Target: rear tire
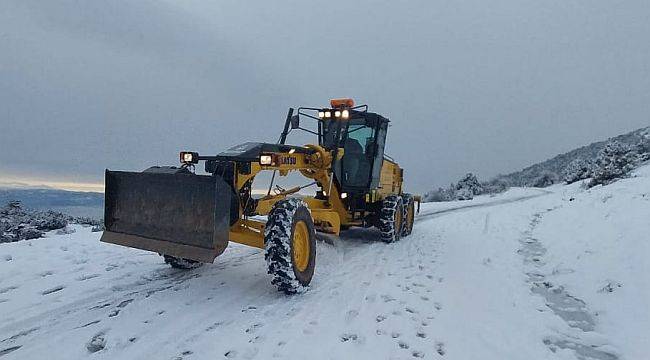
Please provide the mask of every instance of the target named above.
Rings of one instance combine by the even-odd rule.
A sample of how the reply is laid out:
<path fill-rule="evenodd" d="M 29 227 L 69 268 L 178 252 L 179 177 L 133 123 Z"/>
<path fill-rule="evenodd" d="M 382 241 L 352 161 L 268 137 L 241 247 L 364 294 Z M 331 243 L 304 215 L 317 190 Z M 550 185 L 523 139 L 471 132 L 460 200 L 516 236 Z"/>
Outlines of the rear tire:
<path fill-rule="evenodd" d="M 403 217 L 404 221 L 403 222 L 401 236 L 405 237 L 411 234 L 413 227 L 415 215 L 415 209 L 413 196 L 410 194 L 402 194 L 403 204 Z"/>
<path fill-rule="evenodd" d="M 401 238 L 402 234 L 403 213 L 404 215 L 403 206 L 403 201 L 400 195 L 389 195 L 383 201 L 379 216 L 379 229 L 381 232 L 381 239 L 383 242 L 390 243 L 397 241 Z"/>
<path fill-rule="evenodd" d="M 163 255 L 165 263 L 169 264 L 172 268 L 188 270 L 197 268 L 203 265 L 203 263 L 193 260 L 166 255 Z"/>
<path fill-rule="evenodd" d="M 272 277 L 271 283 L 277 286 L 278 290 L 288 294 L 293 294 L 304 291 L 309 284 L 314 274 L 316 253 L 315 230 L 311 214 L 305 202 L 299 199 L 291 198 L 276 202 L 269 214 L 265 229 L 265 258 L 267 262 L 268 272 Z"/>

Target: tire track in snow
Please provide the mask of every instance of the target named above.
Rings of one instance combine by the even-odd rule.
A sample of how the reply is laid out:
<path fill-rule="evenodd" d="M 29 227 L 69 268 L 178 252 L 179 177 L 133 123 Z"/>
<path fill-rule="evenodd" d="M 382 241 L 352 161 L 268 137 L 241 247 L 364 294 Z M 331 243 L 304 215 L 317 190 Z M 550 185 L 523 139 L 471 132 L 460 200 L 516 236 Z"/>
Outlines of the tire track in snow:
<path fill-rule="evenodd" d="M 615 360 L 619 359 L 617 355 L 599 347 L 603 346 L 593 342 L 594 336 L 599 337 L 595 332 L 596 322 L 587 305 L 584 301 L 571 295 L 562 285 L 557 286 L 548 281 L 546 275 L 542 273 L 541 267 L 545 265 L 544 256 L 547 251 L 542 242 L 533 236 L 534 230 L 543 218 L 544 213 L 536 213 L 531 220 L 529 226 L 519 241 L 521 246 L 518 252 L 523 258 L 524 264 L 528 269 L 526 273 L 531 288 L 531 292 L 544 298 L 546 305 L 552 312 L 563 320 L 575 334 L 563 334 L 559 336 L 543 338 L 543 343 L 548 346 L 551 351 L 555 352 L 559 349 L 566 349 L 573 350 L 579 360 Z M 546 212 L 555 211 L 557 207 L 545 210 Z"/>
<path fill-rule="evenodd" d="M 484 208 L 507 204 L 519 202 L 528 200 L 551 194 L 552 192 L 545 190 L 539 189 L 540 193 L 538 194 L 522 196 L 509 199 L 497 200 L 489 202 L 476 204 L 463 205 L 447 209 L 435 211 L 430 211 L 421 213 L 416 217 L 415 221 L 417 222 L 422 221 L 441 216 L 446 214 L 453 213 L 461 211 L 470 210 L 480 208 Z"/>

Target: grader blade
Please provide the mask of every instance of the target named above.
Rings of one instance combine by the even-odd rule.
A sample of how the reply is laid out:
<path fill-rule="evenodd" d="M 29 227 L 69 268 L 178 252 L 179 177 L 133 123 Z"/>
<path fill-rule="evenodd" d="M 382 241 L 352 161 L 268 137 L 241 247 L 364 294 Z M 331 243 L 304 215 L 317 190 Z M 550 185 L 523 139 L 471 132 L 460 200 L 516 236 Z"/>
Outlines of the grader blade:
<path fill-rule="evenodd" d="M 102 236 L 101 241 L 155 252 L 203 262 L 211 262 L 224 251 L 228 244 L 230 217 L 231 188 L 221 177 L 198 175 L 187 173 L 146 173 L 107 171 L 105 177 L 105 231 Z"/>

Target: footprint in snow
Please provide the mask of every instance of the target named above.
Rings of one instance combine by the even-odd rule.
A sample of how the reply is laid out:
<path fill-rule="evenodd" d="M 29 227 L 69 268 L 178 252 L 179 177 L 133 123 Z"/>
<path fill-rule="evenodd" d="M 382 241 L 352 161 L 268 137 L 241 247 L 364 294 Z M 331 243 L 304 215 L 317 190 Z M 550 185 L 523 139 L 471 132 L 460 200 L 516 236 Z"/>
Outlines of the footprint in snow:
<path fill-rule="evenodd" d="M 424 358 L 424 352 L 420 351 L 413 351 L 412 354 L 413 357 L 418 358 Z"/>
<path fill-rule="evenodd" d="M 76 278 L 77 281 L 84 281 L 92 279 L 101 276 L 98 274 L 85 274 L 81 276 Z"/>
<path fill-rule="evenodd" d="M 90 322 L 77 327 L 76 329 L 84 328 L 98 323 L 102 320 L 95 320 Z"/>
<path fill-rule="evenodd" d="M 39 273 L 39 276 L 44 277 L 50 276 L 54 274 L 54 272 L 50 270 L 49 270 L 47 271 L 46 271 Z"/>
<path fill-rule="evenodd" d="M 409 349 L 409 345 L 405 342 L 404 341 L 400 341 L 399 340 L 398 345 L 401 349 Z"/>
<path fill-rule="evenodd" d="M 130 303 L 134 301 L 134 299 L 128 299 L 123 301 L 116 306 L 119 308 L 123 308 L 125 307 Z"/>
<path fill-rule="evenodd" d="M 205 331 L 207 332 L 212 331 L 219 327 L 219 326 L 223 325 L 223 322 L 216 322 L 206 328 Z"/>
<path fill-rule="evenodd" d="M 3 356 L 8 354 L 21 348 L 22 346 L 18 345 L 20 346 L 15 346 L 7 348 L 0 350 L 0 356 Z"/>
<path fill-rule="evenodd" d="M 359 312 L 360 311 L 352 309 L 354 310 L 349 310 L 346 314 L 346 321 L 351 321 L 356 318 L 359 314 Z"/>
<path fill-rule="evenodd" d="M 174 358 L 174 360 L 181 360 L 186 356 L 192 355 L 193 353 L 193 351 L 189 350 L 185 350 L 179 355 Z"/>
<path fill-rule="evenodd" d="M 442 342 L 437 342 L 436 345 L 436 350 L 439 355 L 444 356 L 446 352 L 444 348 L 444 343 Z"/>
<path fill-rule="evenodd" d="M 13 285 L 8 287 L 2 288 L 0 290 L 0 294 L 8 293 L 9 292 L 13 290 L 18 289 L 18 286 Z"/>
<path fill-rule="evenodd" d="M 264 338 L 262 336 L 258 335 L 248 340 L 250 341 L 247 342 L 255 344 L 256 343 L 260 343 L 264 341 Z"/>
<path fill-rule="evenodd" d="M 374 294 L 370 294 L 365 296 L 365 300 L 371 303 L 375 302 L 376 300 L 376 295 Z"/>
<path fill-rule="evenodd" d="M 257 323 L 253 324 L 246 329 L 245 330 L 246 333 L 253 333 L 259 328 L 263 326 L 263 324 L 261 323 Z"/>
<path fill-rule="evenodd" d="M 350 334 L 343 334 L 339 337 L 341 342 L 346 342 L 350 341 L 355 342 L 362 342 L 362 339 L 356 334 L 352 334 L 354 333 Z"/>
<path fill-rule="evenodd" d="M 119 265 L 112 264 L 107 264 L 109 265 L 105 268 L 106 269 L 104 270 L 108 272 L 113 270 L 119 267 L 117 266 Z"/>
<path fill-rule="evenodd" d="M 3 258 L 4 260 L 8 262 L 8 261 L 12 261 L 13 259 L 12 255 L 4 255 Z"/>
<path fill-rule="evenodd" d="M 52 288 L 44 290 L 41 293 L 41 295 L 47 295 L 58 292 L 64 289 L 66 287 L 62 286 L 57 286 Z"/>

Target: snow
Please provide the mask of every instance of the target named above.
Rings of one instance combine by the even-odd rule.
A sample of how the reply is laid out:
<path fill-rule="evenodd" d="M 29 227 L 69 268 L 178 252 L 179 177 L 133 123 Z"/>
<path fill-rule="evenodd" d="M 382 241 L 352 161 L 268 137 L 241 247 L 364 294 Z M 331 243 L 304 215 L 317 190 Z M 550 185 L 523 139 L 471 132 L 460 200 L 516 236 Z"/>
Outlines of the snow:
<path fill-rule="evenodd" d="M 542 190 L 519 188 L 494 196 L 479 196 L 470 201 L 424 204 L 411 236 L 392 244 L 381 243 L 375 230 L 354 229 L 343 233 L 341 239 L 323 235 L 318 243 L 316 274 L 308 291 L 287 297 L 270 284 L 262 251 L 233 243 L 213 264 L 187 271 L 170 269 L 157 254 L 98 242 L 100 234 L 77 224 L 71 234 L 48 233 L 46 238 L 0 245 L 0 353 L 1 359 L 134 359 L 151 358 L 174 359 L 297 359 L 645 359 L 650 352 L 650 243 L 650 165 L 636 170 L 633 177 L 585 191 L 578 183 L 567 186 L 557 185 Z"/>

